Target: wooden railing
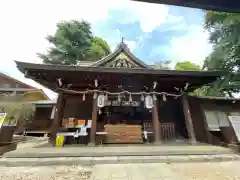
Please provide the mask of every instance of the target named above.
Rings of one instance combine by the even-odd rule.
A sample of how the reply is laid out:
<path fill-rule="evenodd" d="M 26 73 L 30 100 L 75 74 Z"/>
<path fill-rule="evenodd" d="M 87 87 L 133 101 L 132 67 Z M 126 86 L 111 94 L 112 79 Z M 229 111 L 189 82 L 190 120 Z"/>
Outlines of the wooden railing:
<path fill-rule="evenodd" d="M 175 127 L 174 123 L 161 123 L 161 126 L 160 124 L 162 139 L 165 140 L 171 140 L 175 138 Z"/>

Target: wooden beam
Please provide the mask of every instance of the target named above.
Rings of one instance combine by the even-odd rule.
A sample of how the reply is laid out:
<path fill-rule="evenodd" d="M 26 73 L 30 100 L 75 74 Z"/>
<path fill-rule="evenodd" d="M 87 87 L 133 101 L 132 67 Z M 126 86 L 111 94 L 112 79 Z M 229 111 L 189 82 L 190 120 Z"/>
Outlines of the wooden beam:
<path fill-rule="evenodd" d="M 60 91 L 58 95 L 58 99 L 57 102 L 55 115 L 51 126 L 50 135 L 50 143 L 52 143 L 55 147 L 56 141 L 56 135 L 60 126 L 63 115 L 64 103 L 64 95 L 62 91 Z"/>
<path fill-rule="evenodd" d="M 153 100 L 152 116 L 153 127 L 154 135 L 154 143 L 157 144 L 161 143 L 162 138 L 161 137 L 161 131 L 159 119 L 158 114 L 158 105 L 157 107 L 158 100 Z"/>
<path fill-rule="evenodd" d="M 97 117 L 97 98 L 95 99 L 93 99 L 93 103 L 92 114 L 92 121 L 90 133 L 90 140 L 89 145 L 90 145 L 94 146 L 95 144 L 96 133 Z"/>
<path fill-rule="evenodd" d="M 191 115 L 189 109 L 189 105 L 188 101 L 187 96 L 186 94 L 183 94 L 181 98 L 182 98 L 183 109 L 185 118 L 186 125 L 188 133 L 190 143 L 192 144 L 196 144 L 196 139 L 193 125 Z"/>

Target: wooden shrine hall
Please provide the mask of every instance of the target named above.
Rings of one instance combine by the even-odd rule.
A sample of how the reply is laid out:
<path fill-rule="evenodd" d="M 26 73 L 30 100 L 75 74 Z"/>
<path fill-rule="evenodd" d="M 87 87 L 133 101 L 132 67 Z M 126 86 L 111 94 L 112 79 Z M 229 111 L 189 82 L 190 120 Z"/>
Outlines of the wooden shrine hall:
<path fill-rule="evenodd" d="M 99 61 L 91 62 L 83 62 L 76 66 L 26 63 L 22 62 L 16 62 L 18 68 L 26 77 L 30 78 L 52 90 L 58 92 L 58 98 L 55 115 L 52 124 L 50 137 L 51 143 L 56 144 L 56 137 L 63 135 L 65 144 L 83 144 L 126 143 L 159 143 L 179 139 L 183 139 L 193 143 L 197 141 L 189 108 L 187 92 L 190 92 L 204 85 L 212 82 L 223 75 L 223 72 L 217 71 L 187 71 L 165 70 L 157 69 L 153 66 L 149 66 L 134 56 L 130 51 L 125 43 L 121 42 L 117 47 L 114 52 Z"/>

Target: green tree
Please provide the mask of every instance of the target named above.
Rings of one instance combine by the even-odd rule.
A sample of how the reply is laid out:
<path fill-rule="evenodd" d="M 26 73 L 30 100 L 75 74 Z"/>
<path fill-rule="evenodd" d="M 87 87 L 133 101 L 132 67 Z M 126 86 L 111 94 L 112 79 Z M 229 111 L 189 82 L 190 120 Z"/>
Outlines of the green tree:
<path fill-rule="evenodd" d="M 65 21 L 57 24 L 57 29 L 56 33 L 52 36 L 48 36 L 47 39 L 54 47 L 49 48 L 47 53 L 45 54 L 38 53 L 38 56 L 42 59 L 44 63 L 56 64 L 75 65 L 79 62 L 88 60 L 89 61 L 94 61 L 100 59 L 104 56 L 108 55 L 110 53 L 110 49 L 106 41 L 98 37 L 94 37 L 91 31 L 91 27 L 89 23 L 85 21 Z"/>
<path fill-rule="evenodd" d="M 175 70 L 184 70 L 182 71 L 187 70 L 196 71 L 200 71 L 201 69 L 200 65 L 198 65 L 189 61 L 184 61 L 182 62 L 177 62 L 175 66 Z M 196 90 L 190 93 L 191 95 L 198 96 L 204 96 L 206 95 L 208 91 L 208 87 L 205 87 L 204 85 L 204 87 L 196 89 Z"/>
<path fill-rule="evenodd" d="M 88 52 L 87 52 L 85 60 L 94 61 L 101 59 L 101 58 L 106 56 L 111 53 L 111 52 L 110 48 L 108 44 L 104 39 L 97 37 L 93 37 L 91 46 Z"/>
<path fill-rule="evenodd" d="M 238 93 L 240 89 L 240 84 L 239 82 L 240 78 L 239 74 L 240 70 L 240 14 L 230 13 L 221 12 L 207 11 L 205 15 L 205 29 L 209 31 L 210 35 L 210 41 L 213 45 L 213 52 L 208 56 L 204 62 L 203 69 L 208 70 L 223 70 L 227 72 L 225 76 L 214 83 L 214 88 L 210 89 L 214 92 L 219 95 L 227 94 L 231 97 L 233 93 Z"/>
<path fill-rule="evenodd" d="M 33 118 L 35 111 L 35 107 L 32 103 L 28 102 L 25 102 L 20 98 L 16 96 L 16 97 L 9 97 L 11 98 L 5 97 L 1 97 L 0 108 L 0 112 L 4 112 L 7 113 L 6 122 L 4 123 L 11 123 L 21 125 L 26 125 L 32 117 Z M 15 98 L 15 100 L 13 99 Z"/>
<path fill-rule="evenodd" d="M 201 69 L 200 65 L 195 64 L 189 61 L 185 61 L 183 62 L 177 62 L 175 68 L 177 70 L 201 70 Z"/>

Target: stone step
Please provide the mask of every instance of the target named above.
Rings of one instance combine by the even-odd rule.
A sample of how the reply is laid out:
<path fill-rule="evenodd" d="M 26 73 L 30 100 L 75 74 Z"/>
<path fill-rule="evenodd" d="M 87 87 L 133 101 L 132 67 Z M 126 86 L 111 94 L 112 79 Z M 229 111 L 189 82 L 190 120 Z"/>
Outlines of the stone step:
<path fill-rule="evenodd" d="M 7 158 L 44 158 L 75 157 L 110 157 L 114 156 L 118 157 L 123 156 L 150 156 L 148 155 L 155 156 L 174 156 L 197 155 L 217 155 L 230 154 L 235 153 L 230 149 L 219 147 L 213 147 L 209 146 L 205 147 L 195 146 L 196 147 L 189 146 L 187 147 L 131 147 L 101 147 L 89 148 L 91 147 L 73 148 L 68 147 L 60 148 L 21 148 L 15 151 L 9 152 L 2 155 Z"/>
<path fill-rule="evenodd" d="M 4 157 L 0 159 L 0 166 L 8 166 L 12 167 L 21 166 L 42 166 L 69 165 L 75 165 L 92 166 L 96 164 L 116 164 L 139 163 L 176 163 L 199 162 L 211 162 L 234 161 L 240 161 L 240 155 L 232 154 L 225 154 L 221 155 L 196 155 L 174 156 L 123 156 L 101 157 L 70 157 L 54 158 L 56 157 L 50 158 L 6 158 Z"/>

